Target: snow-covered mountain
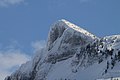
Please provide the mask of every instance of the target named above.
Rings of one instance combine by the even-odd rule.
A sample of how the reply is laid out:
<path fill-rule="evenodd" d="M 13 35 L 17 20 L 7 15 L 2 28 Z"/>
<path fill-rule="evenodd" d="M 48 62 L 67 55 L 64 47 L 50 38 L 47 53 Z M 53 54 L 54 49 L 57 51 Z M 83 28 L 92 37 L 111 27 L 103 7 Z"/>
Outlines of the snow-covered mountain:
<path fill-rule="evenodd" d="M 5 78 L 5 80 L 97 80 L 102 79 L 100 80 L 106 79 L 108 80 L 112 78 L 119 78 L 120 76 L 120 51 L 120 35 L 118 35 L 108 36 L 103 38 L 99 38 L 87 31 L 67 21 L 62 19 L 54 23 L 51 28 L 49 32 L 48 39 L 47 44 L 46 42 L 46 47 L 36 52 L 36 54 L 32 60 L 22 65 L 16 72 Z"/>

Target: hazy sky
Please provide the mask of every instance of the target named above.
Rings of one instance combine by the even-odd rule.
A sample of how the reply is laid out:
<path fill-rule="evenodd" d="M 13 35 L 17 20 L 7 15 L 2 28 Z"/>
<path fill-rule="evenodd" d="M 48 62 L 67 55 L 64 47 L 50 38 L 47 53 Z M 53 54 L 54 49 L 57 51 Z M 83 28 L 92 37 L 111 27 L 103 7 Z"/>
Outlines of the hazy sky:
<path fill-rule="evenodd" d="M 27 55 L 31 55 L 33 52 L 33 46 L 34 48 L 38 47 L 38 44 L 43 45 L 42 42 L 44 42 L 47 38 L 49 29 L 51 25 L 52 24 L 56 21 L 60 19 L 65 19 L 83 28 L 84 28 L 92 33 L 93 33 L 98 36 L 101 37 L 108 35 L 116 34 L 120 34 L 120 0 L 0 0 L 0 50 L 2 57 L 6 57 L 9 52 L 12 48 L 12 53 L 15 53 L 16 50 L 23 54 L 24 52 L 25 56 Z M 29 59 L 28 58 L 23 61 L 27 61 Z M 0 73 L 2 72 L 0 69 Z M 10 56 L 9 54 L 8 58 Z M 5 75 L 7 73 L 6 71 Z"/>

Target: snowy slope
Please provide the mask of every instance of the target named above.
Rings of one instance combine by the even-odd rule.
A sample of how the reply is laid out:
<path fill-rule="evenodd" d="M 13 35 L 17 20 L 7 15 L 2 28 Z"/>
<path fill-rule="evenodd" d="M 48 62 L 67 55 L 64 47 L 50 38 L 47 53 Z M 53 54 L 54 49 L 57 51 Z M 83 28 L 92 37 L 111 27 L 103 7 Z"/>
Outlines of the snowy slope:
<path fill-rule="evenodd" d="M 119 71 L 120 69 L 120 44 L 120 35 L 118 35 L 108 36 L 103 38 L 99 38 L 87 31 L 73 24 L 68 21 L 62 19 L 54 23 L 51 28 L 48 35 L 48 40 L 45 47 L 42 49 L 36 52 L 36 53 L 32 61 L 27 62 L 27 63 L 22 65 L 16 72 L 5 78 L 7 79 L 4 80 L 89 80 L 106 79 L 112 77 L 119 77 L 120 75 Z"/>

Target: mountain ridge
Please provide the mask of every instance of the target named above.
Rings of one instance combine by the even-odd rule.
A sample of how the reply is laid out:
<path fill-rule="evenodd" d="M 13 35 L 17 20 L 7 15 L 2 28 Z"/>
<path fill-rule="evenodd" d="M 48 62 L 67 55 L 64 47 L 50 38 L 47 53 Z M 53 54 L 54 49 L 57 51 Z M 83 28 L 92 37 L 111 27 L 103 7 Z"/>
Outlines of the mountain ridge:
<path fill-rule="evenodd" d="M 51 28 L 48 35 L 48 40 L 45 47 L 37 52 L 37 53 L 33 59 L 25 64 L 22 65 L 16 72 L 5 78 L 5 80 L 96 80 L 100 78 L 110 78 L 111 76 L 114 77 L 119 77 L 119 76 L 114 74 L 110 76 L 108 76 L 113 69 L 114 71 L 114 68 L 118 70 L 120 69 L 118 63 L 119 65 L 120 57 L 120 35 L 106 36 L 108 37 L 99 38 L 87 31 L 63 19 L 54 23 Z M 96 72 L 95 70 L 96 68 Z"/>

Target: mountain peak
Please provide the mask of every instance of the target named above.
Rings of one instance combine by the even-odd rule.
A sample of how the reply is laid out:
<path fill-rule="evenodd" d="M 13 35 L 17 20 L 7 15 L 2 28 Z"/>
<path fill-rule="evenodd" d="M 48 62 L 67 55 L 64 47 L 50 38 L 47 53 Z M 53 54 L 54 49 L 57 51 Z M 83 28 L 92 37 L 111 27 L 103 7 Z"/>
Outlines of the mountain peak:
<path fill-rule="evenodd" d="M 55 24 L 67 25 L 63 27 L 69 28 L 73 28 L 71 29 L 77 30 L 81 29 L 81 28 L 70 22 L 64 19 L 60 19 L 62 20 L 58 20 Z"/>
<path fill-rule="evenodd" d="M 62 19 L 60 20 L 59 20 L 53 24 L 49 32 L 48 41 L 47 45 L 49 48 L 47 49 L 51 49 L 51 47 L 52 47 L 55 42 L 56 44 L 56 41 L 62 39 L 62 40 L 68 38 L 66 37 L 70 38 L 74 38 L 74 39 L 78 37 L 80 38 L 78 39 L 82 38 L 80 39 L 84 39 L 84 40 L 89 42 L 94 40 L 99 38 L 97 38 L 97 37 L 86 30 L 81 28 L 74 24 L 69 22 L 69 21 Z"/>
<path fill-rule="evenodd" d="M 104 37 L 100 39 L 95 36 L 87 31 L 73 24 L 66 20 L 62 19 L 60 20 L 59 20 L 55 23 L 52 26 L 49 33 L 48 40 L 46 47 L 45 47 L 39 51 L 36 52 L 36 54 L 33 59 L 25 64 L 24 64 L 14 73 L 10 76 L 6 77 L 6 79 L 4 80 L 80 80 L 78 79 L 85 80 L 106 80 L 104 79 L 101 78 L 106 78 L 108 80 L 107 77 L 110 80 L 113 76 L 113 79 L 118 79 L 115 77 L 119 77 L 120 73 L 118 73 L 118 70 L 120 70 L 120 35 L 117 35 Z M 60 73 L 62 74 L 57 74 Z M 117 71 L 117 75 L 116 73 Z M 109 75 L 110 73 L 110 77 Z"/>
<path fill-rule="evenodd" d="M 72 29 L 83 34 L 88 35 L 86 36 L 91 36 L 93 39 L 98 37 L 96 37 L 96 36 L 84 29 L 68 21 L 64 19 L 60 19 L 62 20 L 59 20 L 53 24 L 52 28 L 58 27 L 59 28 L 63 27 L 62 28 L 64 27 L 64 29 Z"/>

